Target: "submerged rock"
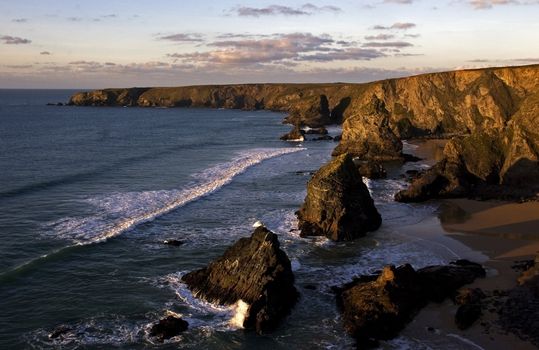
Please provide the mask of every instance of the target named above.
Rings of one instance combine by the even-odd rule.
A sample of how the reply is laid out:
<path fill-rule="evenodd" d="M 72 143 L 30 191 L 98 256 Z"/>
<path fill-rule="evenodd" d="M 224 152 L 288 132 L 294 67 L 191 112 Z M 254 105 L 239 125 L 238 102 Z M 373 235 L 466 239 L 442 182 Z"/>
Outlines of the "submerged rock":
<path fill-rule="evenodd" d="M 182 279 L 193 292 L 197 296 L 216 303 L 228 305 L 236 304 L 240 300 L 249 305 L 243 323 L 243 327 L 256 330 L 259 334 L 273 330 L 278 325 L 279 321 L 287 315 L 296 302 L 299 295 L 294 285 L 294 279 L 290 261 L 285 252 L 281 250 L 277 236 L 262 226 L 258 226 L 250 238 L 242 238 L 226 250 L 222 256 L 204 268 L 184 275 Z"/>
<path fill-rule="evenodd" d="M 173 246 L 180 246 L 184 244 L 184 242 L 179 240 L 173 239 L 169 239 L 171 240 L 165 240 L 164 239 L 163 244 Z"/>
<path fill-rule="evenodd" d="M 180 333 L 188 329 L 188 322 L 180 318 L 173 316 L 168 316 L 165 318 L 161 319 L 158 323 L 153 325 L 150 331 L 150 336 L 155 337 L 161 342 L 167 339 L 169 339 L 180 334 Z"/>
<path fill-rule="evenodd" d="M 417 312 L 430 301 L 442 302 L 445 297 L 453 295 L 457 289 L 479 277 L 484 276 L 484 270 L 479 265 L 465 261 L 459 261 L 452 265 L 427 267 L 416 271 L 409 264 L 398 267 L 388 265 L 378 276 L 363 276 L 337 290 L 337 302 L 342 311 L 344 326 L 347 332 L 357 339 L 359 347 L 374 344 L 379 340 L 384 340 L 396 337 L 406 324 L 411 321 Z"/>
<path fill-rule="evenodd" d="M 302 236 L 325 236 L 332 240 L 339 241 L 351 240 L 362 236 L 367 232 L 377 230 L 381 224 L 381 217 L 375 207 L 369 192 L 349 154 L 345 154 L 336 158 L 317 171 L 308 184 L 306 197 L 304 203 L 298 212 L 299 226 Z"/>
<path fill-rule="evenodd" d="M 50 339 L 54 339 L 61 338 L 72 330 L 72 328 L 66 325 L 61 325 L 57 327 L 48 335 L 49 340 Z"/>

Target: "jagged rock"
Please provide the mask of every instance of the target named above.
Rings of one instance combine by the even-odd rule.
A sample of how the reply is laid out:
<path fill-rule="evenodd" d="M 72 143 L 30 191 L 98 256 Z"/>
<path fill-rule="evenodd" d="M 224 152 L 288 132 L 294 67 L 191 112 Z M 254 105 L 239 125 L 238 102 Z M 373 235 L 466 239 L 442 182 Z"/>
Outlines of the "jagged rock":
<path fill-rule="evenodd" d="M 350 334 L 358 341 L 358 348 L 374 344 L 379 340 L 391 339 L 397 336 L 407 323 L 411 321 L 417 312 L 430 301 L 443 301 L 438 298 L 442 295 L 448 296 L 454 294 L 458 288 L 467 283 L 471 283 L 476 277 L 484 276 L 484 270 L 476 264 L 464 261 L 459 261 L 452 265 L 427 267 L 416 271 L 409 264 L 398 267 L 388 265 L 378 276 L 363 276 L 337 290 L 337 303 L 341 310 L 345 329 Z M 446 289 L 442 293 L 441 286 Z"/>
<path fill-rule="evenodd" d="M 299 226 L 302 236 L 325 236 L 334 241 L 352 240 L 361 236 L 370 231 L 376 230 L 381 224 L 381 217 L 376 208 L 367 188 L 363 182 L 350 154 L 344 154 L 334 159 L 317 171 L 308 184 L 306 197 L 304 203 L 298 212 Z"/>
<path fill-rule="evenodd" d="M 188 329 L 188 322 L 180 318 L 173 316 L 168 316 L 165 318 L 161 319 L 158 323 L 153 325 L 149 333 L 151 337 L 156 337 L 160 342 L 178 335 Z"/>
<path fill-rule="evenodd" d="M 371 102 L 365 106 L 356 114 L 345 121 L 343 125 L 343 131 L 342 138 L 339 144 L 333 152 L 333 155 L 339 155 L 345 153 L 349 153 L 361 159 L 369 159 L 382 161 L 402 159 L 402 143 L 389 127 L 389 113 L 385 107 L 384 102 L 373 96 Z"/>
<path fill-rule="evenodd" d="M 294 286 L 294 278 L 291 268 L 291 264 L 285 252 L 280 249 L 277 235 L 268 230 L 262 226 L 256 228 L 250 238 L 242 238 L 226 250 L 222 256 L 202 269 L 191 272 L 181 278 L 193 292 L 197 296 L 220 304 L 231 305 L 241 300 L 249 305 L 243 326 L 248 329 L 255 329 L 257 333 L 263 333 L 273 330 L 278 324 L 280 320 L 288 314 L 296 302 L 299 294 Z"/>
<path fill-rule="evenodd" d="M 465 170 L 462 164 L 443 160 L 432 167 L 415 178 L 407 189 L 398 192 L 395 196 L 395 200 L 401 202 L 419 202 L 434 198 L 447 198 L 464 197 L 469 194 L 473 185 L 477 180 Z"/>
<path fill-rule="evenodd" d="M 358 160 L 354 161 L 356 165 L 361 176 L 371 179 L 382 179 L 387 177 L 387 173 L 385 169 L 382 164 L 377 162 L 371 161 L 366 161 Z"/>
<path fill-rule="evenodd" d="M 301 129 L 300 125 L 296 125 L 290 132 L 280 137 L 282 138 L 279 139 L 286 141 L 304 141 L 305 139 L 304 134 L 305 136 L 305 131 Z"/>

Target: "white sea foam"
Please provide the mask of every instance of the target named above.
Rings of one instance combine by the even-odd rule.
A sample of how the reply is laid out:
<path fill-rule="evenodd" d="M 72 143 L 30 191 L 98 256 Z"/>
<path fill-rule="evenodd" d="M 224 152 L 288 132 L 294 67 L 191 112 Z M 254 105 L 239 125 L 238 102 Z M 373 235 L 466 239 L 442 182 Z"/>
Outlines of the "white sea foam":
<path fill-rule="evenodd" d="M 82 245 L 100 242 L 116 236 L 144 222 L 149 221 L 191 202 L 216 191 L 232 181 L 234 177 L 242 173 L 249 168 L 265 160 L 279 156 L 304 150 L 301 148 L 283 148 L 279 149 L 255 149 L 241 153 L 231 161 L 215 166 L 196 175 L 197 181 L 184 189 L 119 193 L 104 197 L 91 198 L 87 201 L 96 207 L 98 214 L 87 217 L 67 218 L 51 223 L 53 230 L 59 237 L 73 240 L 77 244 Z"/>
<path fill-rule="evenodd" d="M 249 304 L 240 299 L 234 306 L 234 315 L 230 321 L 228 322 L 234 327 L 239 328 L 243 328 L 243 325 L 246 317 L 249 310 Z"/>

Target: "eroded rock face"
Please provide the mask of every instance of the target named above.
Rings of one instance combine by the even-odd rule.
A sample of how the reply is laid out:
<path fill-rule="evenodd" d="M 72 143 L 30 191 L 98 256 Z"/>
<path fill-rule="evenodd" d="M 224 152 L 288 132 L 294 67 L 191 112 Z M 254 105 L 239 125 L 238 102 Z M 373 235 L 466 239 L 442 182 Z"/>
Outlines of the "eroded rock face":
<path fill-rule="evenodd" d="M 227 305 L 235 304 L 240 300 L 249 305 L 243 326 L 248 329 L 254 329 L 259 333 L 269 332 L 277 326 L 280 320 L 288 314 L 296 302 L 299 295 L 294 285 L 294 278 L 288 257 L 279 247 L 278 236 L 261 226 L 256 228 L 250 238 L 242 238 L 226 250 L 223 256 L 214 261 L 204 268 L 184 275 L 182 279 L 193 292 L 197 296 L 216 303 Z"/>
<path fill-rule="evenodd" d="M 390 115 L 385 106 L 384 102 L 373 96 L 371 102 L 363 107 L 358 113 L 348 118 L 343 125 L 343 133 L 340 143 L 334 150 L 333 155 L 339 155 L 345 153 L 349 153 L 361 159 L 368 159 L 382 161 L 401 159 L 402 155 L 402 143 L 389 126 L 389 119 Z"/>
<path fill-rule="evenodd" d="M 467 261 L 462 260 L 450 265 L 427 267 L 416 271 L 409 264 L 398 267 L 388 266 L 377 276 L 362 276 L 357 281 L 347 284 L 341 289 L 337 291 L 337 302 L 342 311 L 342 317 L 346 331 L 357 339 L 359 347 L 375 343 L 379 340 L 391 339 L 397 336 L 407 323 L 411 321 L 417 312 L 430 301 L 440 302 L 446 297 L 454 295 L 457 289 L 479 277 L 483 277 L 485 273 L 481 266 Z"/>
<path fill-rule="evenodd" d="M 369 192 L 349 154 L 344 154 L 336 158 L 317 171 L 308 183 L 307 194 L 304 203 L 298 213 L 299 225 L 302 236 L 325 236 L 334 241 L 342 241 L 355 239 L 370 231 L 376 230 L 381 224 L 381 217 L 375 207 Z"/>

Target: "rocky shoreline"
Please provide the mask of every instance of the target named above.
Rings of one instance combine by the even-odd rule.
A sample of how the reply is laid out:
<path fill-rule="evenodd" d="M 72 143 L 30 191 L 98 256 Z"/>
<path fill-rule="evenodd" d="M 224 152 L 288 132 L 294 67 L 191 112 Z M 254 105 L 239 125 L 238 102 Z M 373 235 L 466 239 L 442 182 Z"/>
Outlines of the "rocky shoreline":
<path fill-rule="evenodd" d="M 108 89 L 75 94 L 68 104 L 81 106 L 202 107 L 256 110 L 263 109 L 287 112 L 286 122 L 294 125 L 292 131 L 281 138 L 286 141 L 304 141 L 308 133 L 305 128 L 322 128 L 308 134 L 325 135 L 323 126 L 343 123 L 342 138 L 333 153 L 334 159 L 314 174 L 308 185 L 305 202 L 297 213 L 302 236 L 325 236 L 334 241 L 353 240 L 379 228 L 382 220 L 362 179 L 366 173 L 383 173 L 383 161 L 406 161 L 401 140 L 456 135 L 446 144 L 440 161 L 426 171 L 412 175 L 410 187 L 397 193 L 394 200 L 405 202 L 415 202 L 444 198 L 463 198 L 537 200 L 539 195 L 539 65 L 521 67 L 499 68 L 438 73 L 366 84 L 261 84 L 167 88 Z M 484 291 L 460 288 L 486 273 L 480 265 L 467 261 L 458 261 L 451 265 L 427 267 L 416 271 L 409 265 L 387 267 L 377 275 L 363 276 L 336 290 L 336 300 L 342 311 L 345 328 L 356 340 L 359 348 L 375 346 L 378 340 L 394 338 L 428 301 L 440 302 L 449 297 L 459 305 L 455 321 L 459 328 L 469 328 L 480 316 Z M 298 297 L 288 256 L 279 247 L 278 237 L 263 227 L 258 227 L 250 238 L 243 238 L 227 250 L 223 256 L 202 269 L 188 273 L 182 278 L 196 296 L 225 305 L 243 302 L 248 306 L 242 325 L 261 334 L 272 331 L 292 309 Z M 506 329 L 529 339 L 537 345 L 537 305 L 539 298 L 538 268 L 534 265 L 524 275 L 517 287 L 504 296 L 500 319 Z"/>

